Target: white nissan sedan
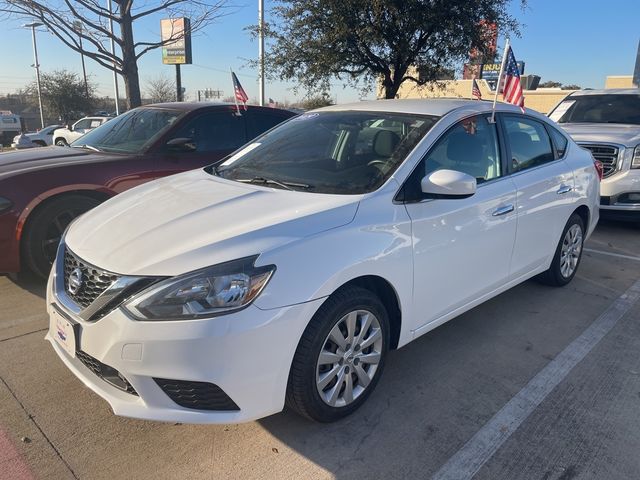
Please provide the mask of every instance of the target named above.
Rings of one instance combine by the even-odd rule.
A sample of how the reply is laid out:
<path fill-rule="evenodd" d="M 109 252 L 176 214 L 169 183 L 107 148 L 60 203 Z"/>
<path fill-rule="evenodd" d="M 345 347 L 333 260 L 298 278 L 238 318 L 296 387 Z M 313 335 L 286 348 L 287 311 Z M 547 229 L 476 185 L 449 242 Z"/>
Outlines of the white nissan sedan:
<path fill-rule="evenodd" d="M 570 283 L 580 265 L 583 244 L 599 219 L 599 166 L 549 119 L 532 111 L 500 103 L 493 123 L 489 101 L 443 100 L 377 101 L 329 107 L 303 114 L 269 131 L 217 165 L 172 176 L 132 189 L 95 208 L 70 225 L 61 243 L 48 286 L 49 329 L 47 338 L 68 369 L 111 405 L 115 414 L 146 419 L 200 423 L 246 422 L 281 411 L 286 404 L 304 416 L 323 422 L 338 420 L 360 407 L 378 384 L 389 351 L 398 348 L 477 305 L 534 276 L 556 287 Z"/>

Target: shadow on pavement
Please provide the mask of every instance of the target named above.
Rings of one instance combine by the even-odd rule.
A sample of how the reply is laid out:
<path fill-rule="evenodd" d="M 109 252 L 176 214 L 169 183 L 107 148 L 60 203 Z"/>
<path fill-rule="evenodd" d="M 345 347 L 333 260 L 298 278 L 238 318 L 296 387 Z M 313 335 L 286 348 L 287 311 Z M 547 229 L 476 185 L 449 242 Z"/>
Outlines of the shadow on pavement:
<path fill-rule="evenodd" d="M 39 297 L 44 299 L 46 295 L 46 281 L 36 276 L 30 272 L 27 271 L 14 274 L 5 275 L 7 279 L 19 287 Z"/>

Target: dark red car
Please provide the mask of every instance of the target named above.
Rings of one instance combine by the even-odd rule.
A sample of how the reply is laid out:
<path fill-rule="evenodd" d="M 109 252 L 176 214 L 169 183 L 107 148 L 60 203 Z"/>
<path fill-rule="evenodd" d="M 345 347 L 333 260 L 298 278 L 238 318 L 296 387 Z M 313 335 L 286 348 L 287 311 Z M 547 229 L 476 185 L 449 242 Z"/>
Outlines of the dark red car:
<path fill-rule="evenodd" d="M 0 273 L 18 272 L 25 267 L 42 277 L 48 275 L 61 235 L 72 219 L 119 193 L 147 181 L 217 162 L 247 142 L 296 114 L 285 110 L 252 106 L 238 115 L 234 105 L 191 103 L 169 103 L 140 107 L 121 115 L 81 137 L 69 147 L 52 147 L 0 153 Z"/>

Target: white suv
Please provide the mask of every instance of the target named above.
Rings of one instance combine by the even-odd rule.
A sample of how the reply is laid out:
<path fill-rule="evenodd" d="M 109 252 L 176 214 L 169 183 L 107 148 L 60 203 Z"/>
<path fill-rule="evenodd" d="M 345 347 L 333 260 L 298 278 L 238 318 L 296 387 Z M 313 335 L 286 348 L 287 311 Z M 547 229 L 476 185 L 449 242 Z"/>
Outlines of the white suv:
<path fill-rule="evenodd" d="M 90 117 L 84 117 L 73 124 L 71 128 L 60 128 L 55 130 L 53 134 L 53 144 L 60 146 L 67 146 L 89 131 L 105 123 L 114 117 L 104 116 L 94 116 Z"/>
<path fill-rule="evenodd" d="M 606 90 L 588 90 L 576 92 L 570 95 L 556 106 L 549 116 L 563 127 L 579 145 L 591 151 L 592 155 L 603 163 L 604 171 L 604 178 L 601 184 L 601 209 L 608 218 L 640 221 L 640 89 L 608 89 Z"/>
<path fill-rule="evenodd" d="M 117 415 L 168 421 L 219 423 L 248 421 L 278 412 L 286 404 L 311 419 L 326 422 L 342 418 L 362 405 L 379 380 L 389 351 L 400 347 L 471 308 L 536 275 L 553 286 L 567 285 L 578 271 L 583 245 L 598 221 L 599 175 L 590 154 L 576 145 L 545 116 L 504 103 L 497 106 L 496 122 L 491 122 L 491 102 L 443 99 L 378 101 L 328 107 L 300 115 L 272 129 L 216 165 L 168 177 L 124 192 L 75 220 L 64 234 L 47 290 L 50 324 L 47 336 L 58 356 L 86 385 L 108 401 Z"/>

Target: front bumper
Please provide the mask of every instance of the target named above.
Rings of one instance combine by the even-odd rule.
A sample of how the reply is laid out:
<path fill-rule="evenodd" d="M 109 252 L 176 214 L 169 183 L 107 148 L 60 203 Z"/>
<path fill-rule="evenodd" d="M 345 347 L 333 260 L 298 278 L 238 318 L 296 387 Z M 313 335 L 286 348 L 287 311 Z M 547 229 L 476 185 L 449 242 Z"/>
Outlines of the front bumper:
<path fill-rule="evenodd" d="M 640 218 L 640 200 L 634 200 L 640 197 L 640 169 L 632 169 L 617 173 L 605 179 L 601 183 L 601 197 L 600 206 L 601 210 L 613 213 L 616 212 L 626 212 L 626 215 L 634 216 L 635 213 Z"/>
<path fill-rule="evenodd" d="M 204 320 L 161 322 L 143 322 L 130 319 L 121 309 L 116 309 L 96 322 L 87 322 L 63 309 L 54 298 L 51 278 L 47 291 L 47 306 L 51 321 L 46 338 L 64 363 L 84 384 L 108 402 L 116 415 L 151 420 L 191 423 L 234 423 L 250 421 L 276 413 L 283 409 L 290 366 L 300 337 L 309 320 L 324 299 L 272 310 L 262 310 L 253 305 L 237 313 Z M 240 409 L 232 411 L 201 410 L 179 406 L 162 390 L 154 378 L 217 384 Z M 56 328 L 53 309 L 57 308 L 80 327 L 76 348 L 118 371 L 130 383 L 137 395 L 121 390 L 98 376 L 76 357 L 69 355 L 54 338 Z"/>

